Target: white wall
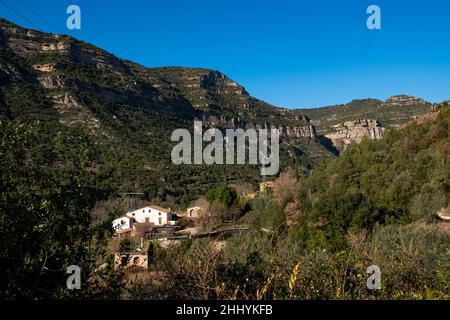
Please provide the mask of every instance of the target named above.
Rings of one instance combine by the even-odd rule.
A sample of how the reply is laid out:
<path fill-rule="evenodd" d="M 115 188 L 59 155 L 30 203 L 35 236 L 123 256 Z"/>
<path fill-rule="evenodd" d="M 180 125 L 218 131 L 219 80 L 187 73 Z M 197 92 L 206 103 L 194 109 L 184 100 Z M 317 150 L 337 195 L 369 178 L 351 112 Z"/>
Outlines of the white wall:
<path fill-rule="evenodd" d="M 128 229 L 132 227 L 132 223 L 130 218 L 128 217 L 122 217 L 112 221 L 113 229 L 116 230 L 124 230 Z"/>
<path fill-rule="evenodd" d="M 171 218 L 171 214 L 166 212 L 154 209 L 150 207 L 145 207 L 140 209 L 127 213 L 127 216 L 130 217 L 134 218 L 137 223 L 143 223 L 147 222 L 147 221 L 156 225 L 164 225 L 170 223 Z"/>

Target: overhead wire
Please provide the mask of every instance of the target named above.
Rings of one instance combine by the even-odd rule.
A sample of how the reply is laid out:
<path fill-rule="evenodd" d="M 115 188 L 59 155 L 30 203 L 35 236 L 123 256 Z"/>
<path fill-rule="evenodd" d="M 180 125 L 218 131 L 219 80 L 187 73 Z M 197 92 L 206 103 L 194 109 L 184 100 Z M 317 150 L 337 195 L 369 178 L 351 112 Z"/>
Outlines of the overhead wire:
<path fill-rule="evenodd" d="M 33 22 L 24 15 L 12 7 L 7 3 L 3 0 L 0 0 L 0 4 L 1 3 L 8 8 L 17 15 L 29 23 L 37 29 L 39 29 L 39 27 Z"/>
<path fill-rule="evenodd" d="M 62 32 L 49 21 L 49 20 L 45 18 L 41 15 L 29 5 L 24 2 L 25 1 L 19 0 L 15 0 L 17 1 L 24 7 L 33 14 L 48 25 L 49 26 L 55 31 L 60 34 L 64 32 Z"/>

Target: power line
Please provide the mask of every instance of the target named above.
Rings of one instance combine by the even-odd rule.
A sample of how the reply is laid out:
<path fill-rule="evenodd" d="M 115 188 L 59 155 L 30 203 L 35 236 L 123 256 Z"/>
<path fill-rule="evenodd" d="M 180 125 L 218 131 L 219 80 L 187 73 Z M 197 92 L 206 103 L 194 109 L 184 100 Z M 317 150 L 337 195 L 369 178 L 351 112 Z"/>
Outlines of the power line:
<path fill-rule="evenodd" d="M 27 4 L 25 3 L 21 0 L 17 0 L 21 5 L 27 9 L 36 16 L 52 28 L 57 32 L 61 34 L 63 33 L 48 20 L 47 19 L 43 17 Z"/>
<path fill-rule="evenodd" d="M 10 6 L 5 2 L 2 0 L 0 0 L 0 4 L 1 3 L 12 11 L 17 15 L 24 19 L 25 20 L 37 29 L 39 29 L 39 27 L 26 17 L 16 10 Z"/>

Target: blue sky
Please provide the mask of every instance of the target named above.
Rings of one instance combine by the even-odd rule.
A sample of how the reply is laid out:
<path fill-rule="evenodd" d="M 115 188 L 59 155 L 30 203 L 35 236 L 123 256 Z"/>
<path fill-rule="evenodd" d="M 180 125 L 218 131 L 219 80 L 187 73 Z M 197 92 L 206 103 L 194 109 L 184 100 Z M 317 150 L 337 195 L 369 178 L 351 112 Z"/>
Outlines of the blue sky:
<path fill-rule="evenodd" d="M 244 86 L 253 95 L 275 105 L 291 108 L 314 107 L 348 102 L 353 99 L 370 97 L 384 99 L 392 95 L 403 93 L 419 96 L 434 102 L 450 99 L 450 1 L 446 0 L 270 0 L 132 0 L 126 1 L 84 0 L 0 0 L 0 16 L 24 26 L 50 32 L 59 31 L 91 43 L 124 58 L 149 66 L 185 66 L 210 68 L 221 71 Z M 372 4 L 380 5 L 382 15 L 382 30 L 371 31 L 366 28 L 366 8 Z M 66 9 L 71 4 L 79 4 L 82 14 L 82 29 L 70 31 L 66 27 Z M 1 3 L 5 2 L 33 22 L 34 26 Z M 31 8 L 56 28 L 51 27 L 25 7 Z"/>

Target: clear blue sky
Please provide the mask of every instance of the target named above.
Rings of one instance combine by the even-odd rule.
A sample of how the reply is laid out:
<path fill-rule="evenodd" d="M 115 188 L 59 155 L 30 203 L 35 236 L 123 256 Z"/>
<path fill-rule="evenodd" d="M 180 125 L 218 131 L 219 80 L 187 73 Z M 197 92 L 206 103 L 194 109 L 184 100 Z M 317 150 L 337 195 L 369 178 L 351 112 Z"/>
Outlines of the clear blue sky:
<path fill-rule="evenodd" d="M 419 96 L 434 102 L 450 99 L 450 1 L 446 0 L 263 0 L 108 0 L 0 0 L 0 15 L 25 27 L 35 28 L 31 24 L 4 6 L 1 2 L 5 2 L 27 17 L 41 30 L 51 32 L 55 30 L 30 12 L 21 2 L 26 4 L 62 32 L 91 43 L 107 50 L 118 56 L 149 66 L 180 66 L 203 67 L 219 70 L 246 87 L 251 94 L 273 104 L 290 108 L 313 107 L 347 102 L 353 99 L 370 97 L 384 99 L 392 95 L 403 93 Z M 366 28 L 366 9 L 371 4 L 380 5 L 382 12 L 382 30 L 372 32 Z M 66 28 L 66 7 L 71 4 L 78 4 L 82 11 L 82 29 L 71 31 Z"/>

